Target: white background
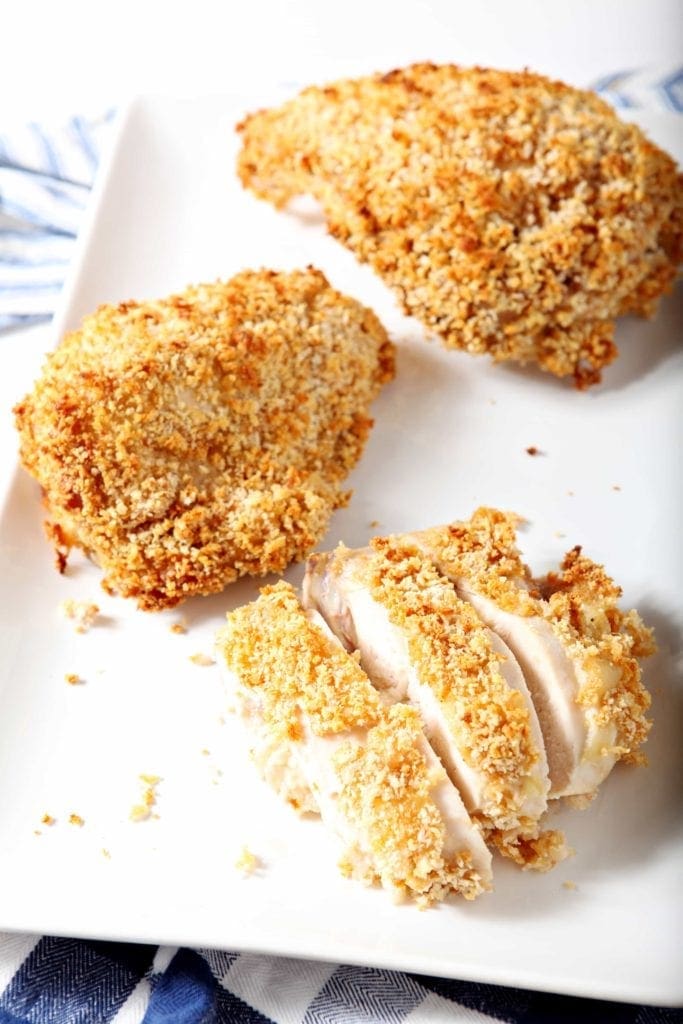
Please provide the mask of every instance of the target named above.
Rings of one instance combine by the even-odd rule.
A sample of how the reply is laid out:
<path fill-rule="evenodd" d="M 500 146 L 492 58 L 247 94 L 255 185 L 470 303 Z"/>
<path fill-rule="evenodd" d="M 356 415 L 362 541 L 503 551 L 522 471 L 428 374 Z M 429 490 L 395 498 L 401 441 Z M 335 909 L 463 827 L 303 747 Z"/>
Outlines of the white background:
<path fill-rule="evenodd" d="M 267 82 L 330 78 L 340 74 L 383 69 L 420 59 L 517 68 L 525 66 L 582 85 L 609 71 L 679 62 L 682 54 L 683 8 L 679 0 L 395 0 L 339 0 L 338 4 L 319 0 L 243 0 L 239 3 L 191 0 L 182 3 L 157 0 L 122 0 L 118 2 L 10 0 L 4 7 L 0 32 L 0 129 L 13 117 L 43 116 L 54 111 L 91 111 L 123 101 L 130 93 L 145 92 L 197 95 L 215 92 L 250 92 Z"/>

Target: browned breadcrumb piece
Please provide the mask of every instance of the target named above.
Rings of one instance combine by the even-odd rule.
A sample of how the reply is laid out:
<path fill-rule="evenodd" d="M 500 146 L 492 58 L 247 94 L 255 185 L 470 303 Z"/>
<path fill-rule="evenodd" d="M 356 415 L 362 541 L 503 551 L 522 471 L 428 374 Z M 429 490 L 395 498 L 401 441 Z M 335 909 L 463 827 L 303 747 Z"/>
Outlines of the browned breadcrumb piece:
<path fill-rule="evenodd" d="M 562 887 L 568 890 L 574 891 L 578 889 L 577 883 L 571 880 L 566 880 L 562 882 Z"/>
<path fill-rule="evenodd" d="M 507 685 L 500 672 L 501 657 L 492 649 L 487 631 L 473 607 L 458 597 L 453 587 L 412 544 L 395 539 L 376 538 L 371 541 L 371 554 L 361 575 L 374 599 L 384 606 L 392 623 L 400 628 L 406 638 L 411 662 L 442 704 L 444 714 L 466 760 L 472 768 L 486 777 L 487 804 L 493 817 L 489 824 L 508 828 L 518 813 L 519 786 L 538 760 L 538 752 L 531 736 L 529 714 L 521 694 Z M 343 557 L 343 549 L 339 548 L 337 557 Z"/>
<path fill-rule="evenodd" d="M 581 705 L 595 712 L 595 725 L 614 724 L 618 746 L 612 751 L 619 758 L 633 763 L 640 759 L 637 749 L 645 740 L 651 725 L 645 714 L 650 704 L 650 696 L 641 681 L 641 669 L 636 659 L 652 654 L 656 649 L 652 630 L 646 627 L 636 611 L 623 612 L 618 606 L 621 590 L 600 565 L 583 556 L 579 545 L 566 554 L 559 571 L 536 580 L 521 559 L 515 532 L 517 516 L 486 507 L 476 510 L 470 520 L 426 531 L 422 534 L 438 552 L 439 568 L 452 579 L 466 579 L 476 591 L 496 602 L 504 610 L 523 616 L 539 616 L 548 622 L 568 653 L 582 668 L 586 680 L 577 699 Z"/>
<path fill-rule="evenodd" d="M 264 723 L 279 728 L 293 741 L 301 737 L 300 710 L 306 714 L 313 732 L 319 735 L 339 733 L 358 727 L 367 727 L 377 723 L 381 701 L 357 663 L 308 620 L 291 585 L 282 581 L 272 586 L 264 587 L 258 600 L 228 613 L 226 625 L 218 632 L 217 645 L 228 668 L 238 676 L 241 685 L 258 696 Z"/>
<path fill-rule="evenodd" d="M 64 677 L 65 681 L 70 685 L 76 685 L 80 684 L 84 682 L 78 674 L 74 673 L 66 673 Z"/>
<path fill-rule="evenodd" d="M 89 601 L 83 601 L 72 599 L 66 599 L 60 603 L 60 608 L 64 616 L 75 621 L 75 628 L 77 633 L 85 633 L 92 627 L 100 611 L 98 605 Z"/>
<path fill-rule="evenodd" d="M 157 775 L 145 774 L 140 774 L 139 779 L 144 785 L 140 803 L 133 805 L 130 811 L 129 817 L 131 821 L 136 822 L 147 820 L 152 817 L 156 817 L 152 812 L 152 808 L 156 805 L 157 787 L 161 781 L 161 777 Z"/>
<path fill-rule="evenodd" d="M 683 181 L 673 160 L 595 95 L 533 73 L 425 64 L 307 89 L 278 109 L 256 111 L 237 126 L 244 142 L 237 168 L 244 186 L 281 208 L 298 193 L 312 194 L 324 208 L 330 232 L 392 285 L 404 308 L 451 347 L 490 355 L 497 361 L 537 362 L 541 368 L 559 376 L 572 375 L 579 388 L 598 382 L 601 369 L 615 359 L 614 318 L 624 314 L 653 315 L 660 295 L 671 289 L 683 251 Z"/>
<path fill-rule="evenodd" d="M 244 846 L 241 851 L 235 862 L 235 868 L 247 876 L 253 874 L 261 865 L 260 858 L 251 851 L 248 847 Z"/>
<path fill-rule="evenodd" d="M 76 826 L 82 827 L 85 823 L 84 819 L 80 815 L 76 813 L 71 813 L 68 819 L 69 823 Z"/>
<path fill-rule="evenodd" d="M 187 628 L 185 624 L 181 622 L 173 622 L 169 628 L 172 633 L 180 635 L 187 633 Z"/>
<path fill-rule="evenodd" d="M 190 656 L 189 659 L 195 665 L 203 667 L 207 667 L 215 664 L 215 660 L 210 656 L 202 652 L 197 652 Z"/>
<path fill-rule="evenodd" d="M 369 524 L 370 528 L 374 528 L 372 529 L 378 528 L 380 524 L 378 520 L 371 520 Z"/>
<path fill-rule="evenodd" d="M 384 885 L 414 898 L 422 908 L 443 899 L 451 892 L 458 892 L 467 899 L 473 899 L 482 892 L 482 879 L 471 863 L 471 855 L 465 850 L 448 859 L 444 859 L 445 824 L 430 794 L 433 783 L 424 758 L 417 745 L 423 734 L 418 711 L 404 704 L 396 704 L 389 708 L 378 724 L 369 730 L 365 745 L 349 739 L 336 752 L 333 759 L 340 786 L 338 799 L 340 807 L 348 820 L 358 825 L 358 832 L 368 844 L 374 868 Z M 357 859 L 347 855 L 339 862 L 343 874 L 356 876 Z"/>
<path fill-rule="evenodd" d="M 202 748 L 200 752 L 203 756 L 208 756 L 210 755 L 210 751 L 206 748 Z"/>
<path fill-rule="evenodd" d="M 32 392 L 15 407 L 23 465 L 42 485 L 51 521 L 47 528 L 63 570 L 70 547 L 79 546 L 101 564 L 105 591 L 135 598 L 147 610 L 170 607 L 192 595 L 216 592 L 241 575 L 280 572 L 292 561 L 303 558 L 323 535 L 332 511 L 349 501 L 341 484 L 360 457 L 371 427 L 369 405 L 394 372 L 393 347 L 374 313 L 331 288 L 322 272 L 310 268 L 294 272 L 244 271 L 227 282 L 197 285 L 164 299 L 100 307 L 52 351 Z"/>
<path fill-rule="evenodd" d="M 41 819 L 41 823 L 47 826 L 53 826 L 56 822 L 56 818 L 46 812 Z"/>
<path fill-rule="evenodd" d="M 536 456 L 542 454 L 539 449 L 535 446 L 529 446 L 524 450 L 531 456 Z"/>
<path fill-rule="evenodd" d="M 585 810 L 593 802 L 597 795 L 597 789 L 590 792 L 576 795 L 572 795 L 564 798 L 566 802 L 572 809 L 579 810 Z"/>
<path fill-rule="evenodd" d="M 487 838 L 506 857 L 512 860 L 525 870 L 545 872 L 553 868 L 573 852 L 567 845 L 564 834 L 557 830 L 546 830 L 538 832 L 537 826 L 526 835 L 516 830 L 509 833 L 498 830 L 492 831 Z"/>
<path fill-rule="evenodd" d="M 621 486 L 617 485 L 613 485 L 611 489 L 618 492 L 622 490 Z"/>

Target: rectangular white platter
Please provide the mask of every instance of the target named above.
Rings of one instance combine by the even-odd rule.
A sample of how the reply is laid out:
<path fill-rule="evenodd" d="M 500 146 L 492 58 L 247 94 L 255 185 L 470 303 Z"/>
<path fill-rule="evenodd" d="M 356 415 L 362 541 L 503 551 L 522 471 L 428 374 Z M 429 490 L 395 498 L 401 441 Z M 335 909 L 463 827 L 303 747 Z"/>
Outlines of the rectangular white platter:
<path fill-rule="evenodd" d="M 683 998 L 681 899 L 681 628 L 681 292 L 665 299 L 655 322 L 625 321 L 617 328 L 622 357 L 587 394 L 532 370 L 493 367 L 484 359 L 444 351 L 401 315 L 386 287 L 326 234 L 319 215 L 280 214 L 242 191 L 234 173 L 236 121 L 263 98 L 213 98 L 205 100 L 139 99 L 122 116 L 113 153 L 96 190 L 91 216 L 51 342 L 101 302 L 153 297 L 248 267 L 319 265 L 335 285 L 375 308 L 398 346 L 398 375 L 375 404 L 376 427 L 351 483 L 356 493 L 348 508 L 336 514 L 323 546 L 362 543 L 373 533 L 421 527 L 468 515 L 481 503 L 513 509 L 526 518 L 522 549 L 536 571 L 546 571 L 577 542 L 620 581 L 626 606 L 636 606 L 657 632 L 661 652 L 646 665 L 646 680 L 654 694 L 649 768 L 615 770 L 588 811 L 555 810 L 550 822 L 565 829 L 576 856 L 546 876 L 522 872 L 497 860 L 494 892 L 471 905 L 458 901 L 424 912 L 339 877 L 335 847 L 319 821 L 301 821 L 257 779 L 239 723 L 226 713 L 217 667 L 193 664 L 190 655 L 209 651 L 225 611 L 257 594 L 250 580 L 166 614 L 146 614 L 99 591 L 99 571 L 77 555 L 60 578 L 44 535 L 38 486 L 18 469 L 9 408 L 30 385 L 37 363 L 29 337 L 3 352 L 2 470 L 9 482 L 0 524 L 0 928 L 255 951 L 365 964 L 603 998 L 675 1005 Z M 57 608 L 67 597 L 97 600 L 104 617 L 88 634 L 78 636 Z M 140 773 L 159 775 L 157 818 L 133 824 L 128 814 L 141 795 Z M 680 121 L 643 114 L 643 125 L 681 158 Z M 234 866 L 243 845 L 260 857 L 263 868 L 246 879 Z M 176 636 L 169 626 L 183 617 L 189 632 Z M 82 828 L 67 823 L 72 811 L 85 819 Z M 72 671 L 85 681 L 74 687 L 64 681 Z M 45 812 L 58 819 L 51 828 L 40 823 Z"/>

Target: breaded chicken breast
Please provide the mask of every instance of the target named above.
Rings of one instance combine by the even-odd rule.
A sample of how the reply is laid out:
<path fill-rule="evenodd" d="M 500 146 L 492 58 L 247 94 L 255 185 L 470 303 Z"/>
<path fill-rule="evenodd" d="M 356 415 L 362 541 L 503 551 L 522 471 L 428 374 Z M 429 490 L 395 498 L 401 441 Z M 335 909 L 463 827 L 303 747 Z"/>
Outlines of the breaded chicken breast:
<path fill-rule="evenodd" d="M 538 366 L 558 376 L 572 375 L 579 388 L 598 382 L 601 369 L 615 358 L 614 318 L 624 314 L 653 315 L 660 295 L 670 289 L 683 254 L 683 180 L 673 160 L 593 94 L 529 73 L 419 64 L 402 70 L 308 89 L 278 109 L 255 112 L 237 127 L 244 141 L 237 168 L 243 185 L 280 208 L 300 192 L 312 195 L 323 205 L 330 231 L 383 277 L 399 296 L 406 312 L 416 317 L 448 347 Z"/>
<path fill-rule="evenodd" d="M 372 423 L 368 406 L 393 374 L 393 348 L 375 314 L 332 288 L 319 270 L 286 273 L 245 271 L 225 283 L 203 284 L 158 301 L 102 306 L 51 353 L 33 390 L 15 409 L 23 464 L 42 486 L 61 569 L 72 545 L 82 548 L 102 566 L 104 590 L 135 598 L 142 609 L 169 608 L 191 595 L 218 591 L 241 575 L 277 572 L 306 555 L 323 535 L 332 511 L 347 501 L 340 484 L 360 457 Z"/>

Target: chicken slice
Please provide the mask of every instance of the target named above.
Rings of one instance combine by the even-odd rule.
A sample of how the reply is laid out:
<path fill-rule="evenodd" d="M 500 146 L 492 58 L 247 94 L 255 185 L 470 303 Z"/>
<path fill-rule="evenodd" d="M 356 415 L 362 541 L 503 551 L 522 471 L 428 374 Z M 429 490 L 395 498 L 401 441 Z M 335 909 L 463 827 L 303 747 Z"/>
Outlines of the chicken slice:
<path fill-rule="evenodd" d="M 621 592 L 600 566 L 581 555 L 580 547 L 567 554 L 560 573 L 535 581 L 519 556 L 515 537 L 516 516 L 481 507 L 469 521 L 422 531 L 408 536 L 445 576 L 451 579 L 459 596 L 470 602 L 480 616 L 512 650 L 523 671 L 537 711 L 545 743 L 551 779 L 551 797 L 592 794 L 619 759 L 639 761 L 638 749 L 651 726 L 645 715 L 650 702 L 636 658 L 654 651 L 652 632 L 645 627 L 636 612 L 623 613 L 616 605 Z"/>
<path fill-rule="evenodd" d="M 245 721 L 253 729 L 256 762 L 269 783 L 300 811 L 317 810 L 343 843 L 340 866 L 343 873 L 369 883 L 378 881 L 398 897 L 409 896 L 425 906 L 456 892 L 471 900 L 491 887 L 491 856 L 456 791 L 425 739 L 417 711 L 402 705 L 386 708 L 355 658 L 346 652 L 316 613 L 304 612 L 291 586 L 283 582 L 263 589 L 259 599 L 230 613 L 217 641 L 228 687 L 238 698 Z"/>
<path fill-rule="evenodd" d="M 467 808 L 495 843 L 526 866 L 548 867 L 563 855 L 563 839 L 555 833 L 539 834 L 538 821 L 545 810 L 549 785 L 546 760 L 538 721 L 521 672 L 508 648 L 483 625 L 474 609 L 458 598 L 452 586 L 409 544 L 377 538 L 370 548 L 353 551 L 341 546 L 331 553 L 310 556 L 304 583 L 304 604 L 321 612 L 348 650 L 358 649 L 361 664 L 387 702 L 406 701 L 419 709 L 428 739 L 461 793 Z"/>

